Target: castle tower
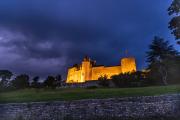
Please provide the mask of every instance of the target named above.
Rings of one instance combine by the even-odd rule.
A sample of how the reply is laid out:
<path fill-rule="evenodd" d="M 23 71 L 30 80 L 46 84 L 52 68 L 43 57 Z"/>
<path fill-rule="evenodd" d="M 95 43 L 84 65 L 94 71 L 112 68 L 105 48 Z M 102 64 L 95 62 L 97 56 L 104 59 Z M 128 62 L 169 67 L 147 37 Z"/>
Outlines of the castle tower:
<path fill-rule="evenodd" d="M 113 75 L 117 75 L 121 73 L 134 72 L 136 71 L 136 67 L 135 58 L 131 57 L 122 58 L 120 62 L 121 65 L 115 66 L 108 66 L 108 67 L 100 65 L 101 66 L 96 65 L 96 62 L 91 60 L 90 59 L 89 57 L 85 57 L 80 65 L 77 64 L 72 67 L 68 69 L 68 73 L 66 83 L 82 83 L 91 80 L 98 80 L 99 77 L 104 75 L 108 75 L 109 77 Z"/>
<path fill-rule="evenodd" d="M 121 59 L 121 65 L 122 73 L 133 72 L 137 71 L 136 70 L 136 65 L 135 58 L 131 57 L 127 58 L 125 58 Z"/>
<path fill-rule="evenodd" d="M 92 72 L 91 74 L 92 67 L 90 58 L 87 57 L 87 56 L 83 59 L 82 64 L 82 70 L 81 77 L 81 81 L 85 81 L 84 82 L 87 80 L 91 80 L 91 76 Z"/>

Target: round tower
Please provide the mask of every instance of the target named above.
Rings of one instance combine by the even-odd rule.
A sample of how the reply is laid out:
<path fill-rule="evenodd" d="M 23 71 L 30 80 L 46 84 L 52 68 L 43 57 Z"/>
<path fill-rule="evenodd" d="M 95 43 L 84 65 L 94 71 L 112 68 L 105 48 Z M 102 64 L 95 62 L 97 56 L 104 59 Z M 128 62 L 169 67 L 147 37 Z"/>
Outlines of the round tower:
<path fill-rule="evenodd" d="M 91 62 L 90 58 L 86 56 L 83 60 L 82 63 L 82 70 L 81 77 L 83 82 L 84 80 L 84 82 L 88 80 L 91 80 L 91 71 L 92 65 L 91 67 Z"/>
<path fill-rule="evenodd" d="M 131 72 L 129 73 L 134 72 L 136 71 L 136 65 L 135 58 L 131 57 L 127 57 L 129 58 L 122 58 L 121 61 L 121 65 L 122 73 L 126 73 Z"/>

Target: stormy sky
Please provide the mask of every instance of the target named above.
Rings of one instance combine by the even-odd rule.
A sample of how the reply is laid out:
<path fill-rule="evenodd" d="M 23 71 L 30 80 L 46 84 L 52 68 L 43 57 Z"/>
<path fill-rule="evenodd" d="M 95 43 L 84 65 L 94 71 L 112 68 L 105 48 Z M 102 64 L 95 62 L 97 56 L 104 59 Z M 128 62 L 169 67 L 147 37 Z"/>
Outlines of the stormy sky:
<path fill-rule="evenodd" d="M 49 75 L 61 74 L 65 77 L 67 71 L 67 67 L 69 67 L 76 63 L 80 63 L 85 54 L 89 56 L 100 64 L 109 65 L 118 65 L 120 58 L 126 56 L 124 51 L 128 50 L 128 56 L 132 56 L 136 57 L 138 68 L 139 70 L 145 67 L 145 53 L 148 49 L 148 46 L 153 38 L 156 35 L 164 38 L 176 47 L 176 49 L 180 50 L 175 43 L 174 36 L 170 34 L 168 27 L 168 23 L 171 17 L 168 16 L 167 11 L 168 6 L 171 4 L 171 0 L 0 0 L 0 69 L 8 69 L 16 74 L 22 73 L 26 73 L 33 76 L 38 75 L 42 77 Z"/>

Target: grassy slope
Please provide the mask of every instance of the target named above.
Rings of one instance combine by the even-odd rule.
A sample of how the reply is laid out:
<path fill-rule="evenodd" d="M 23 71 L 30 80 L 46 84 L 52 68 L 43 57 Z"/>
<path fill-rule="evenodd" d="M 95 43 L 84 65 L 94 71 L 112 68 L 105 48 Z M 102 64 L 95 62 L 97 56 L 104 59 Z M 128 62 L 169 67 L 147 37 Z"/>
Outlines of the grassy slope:
<path fill-rule="evenodd" d="M 0 93 L 0 103 L 17 102 L 27 102 L 44 101 L 48 101 L 67 100 L 77 100 L 82 99 L 101 98 L 121 97 L 134 96 L 146 96 L 157 95 L 173 93 L 180 93 L 180 85 L 175 85 L 177 86 L 167 86 L 153 87 L 133 88 L 101 88 L 95 89 L 75 88 L 67 88 L 55 90 L 43 90 L 43 89 L 36 91 L 38 90 L 30 89 L 20 90 L 16 91 Z"/>

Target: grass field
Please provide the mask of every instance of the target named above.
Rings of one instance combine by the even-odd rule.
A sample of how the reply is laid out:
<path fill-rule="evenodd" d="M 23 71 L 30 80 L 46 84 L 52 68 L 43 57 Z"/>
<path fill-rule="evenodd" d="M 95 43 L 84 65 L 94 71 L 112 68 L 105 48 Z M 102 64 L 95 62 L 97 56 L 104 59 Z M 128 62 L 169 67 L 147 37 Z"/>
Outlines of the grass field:
<path fill-rule="evenodd" d="M 119 97 L 138 96 L 147 96 L 158 95 L 176 93 L 180 93 L 180 85 L 175 85 L 173 86 L 158 86 L 152 87 L 132 88 L 99 88 L 95 89 L 79 88 L 66 88 L 54 90 L 48 89 L 42 89 L 38 90 L 32 89 L 16 90 L 18 91 L 4 92 L 0 93 L 0 103 L 22 102 L 28 102 L 47 101 L 52 101 L 71 100 L 87 99 L 102 98 L 108 98 Z"/>

